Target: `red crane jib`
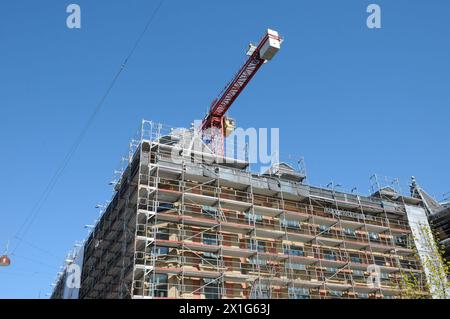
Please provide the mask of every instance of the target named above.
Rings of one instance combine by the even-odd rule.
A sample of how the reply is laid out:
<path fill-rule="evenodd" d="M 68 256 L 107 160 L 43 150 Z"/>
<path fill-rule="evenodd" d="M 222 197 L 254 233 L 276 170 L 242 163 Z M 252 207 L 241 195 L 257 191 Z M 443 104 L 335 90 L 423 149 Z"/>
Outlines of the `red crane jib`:
<path fill-rule="evenodd" d="M 260 50 L 270 35 L 267 33 L 258 46 L 230 83 L 227 85 L 222 94 L 213 101 L 208 114 L 204 119 L 201 126 L 201 130 L 205 130 L 211 127 L 221 128 L 224 116 L 227 111 L 236 99 L 253 77 L 264 62 L 266 61 L 260 57 Z"/>

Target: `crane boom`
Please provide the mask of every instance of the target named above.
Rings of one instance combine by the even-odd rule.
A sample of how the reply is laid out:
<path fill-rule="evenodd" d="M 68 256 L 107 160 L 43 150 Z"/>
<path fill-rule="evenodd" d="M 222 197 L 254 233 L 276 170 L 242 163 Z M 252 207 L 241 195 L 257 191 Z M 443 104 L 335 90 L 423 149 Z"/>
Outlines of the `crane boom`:
<path fill-rule="evenodd" d="M 248 53 L 249 57 L 245 63 L 236 74 L 233 79 L 229 82 L 222 92 L 212 103 L 208 113 L 203 120 L 199 129 L 204 132 L 209 129 L 215 129 L 219 132 L 221 136 L 217 136 L 218 134 L 211 136 L 211 140 L 221 139 L 221 143 L 223 144 L 223 139 L 226 134 L 224 130 L 225 122 L 225 114 L 262 65 L 269 60 L 271 60 L 280 48 L 282 40 L 276 31 L 268 29 L 265 35 L 257 46 L 250 45 L 250 48 Z"/>

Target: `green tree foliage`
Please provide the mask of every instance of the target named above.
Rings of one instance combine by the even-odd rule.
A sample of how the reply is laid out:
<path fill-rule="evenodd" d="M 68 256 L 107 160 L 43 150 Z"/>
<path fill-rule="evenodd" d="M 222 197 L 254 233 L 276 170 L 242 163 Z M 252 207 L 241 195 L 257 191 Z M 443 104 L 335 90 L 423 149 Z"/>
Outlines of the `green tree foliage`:
<path fill-rule="evenodd" d="M 401 277 L 401 292 L 400 297 L 406 299 L 422 299 L 431 298 L 431 294 L 438 299 L 450 299 L 449 290 L 450 292 L 450 284 L 448 280 L 450 277 L 450 263 L 444 257 L 444 247 L 438 245 L 436 240 L 437 236 L 432 232 L 428 226 L 421 226 L 419 229 L 420 238 L 414 238 L 416 242 L 421 242 L 421 253 L 415 249 L 415 255 L 418 261 L 422 264 L 422 268 L 426 271 L 426 279 L 424 273 L 416 273 L 412 271 L 402 271 Z M 423 292 L 424 288 L 428 293 Z"/>

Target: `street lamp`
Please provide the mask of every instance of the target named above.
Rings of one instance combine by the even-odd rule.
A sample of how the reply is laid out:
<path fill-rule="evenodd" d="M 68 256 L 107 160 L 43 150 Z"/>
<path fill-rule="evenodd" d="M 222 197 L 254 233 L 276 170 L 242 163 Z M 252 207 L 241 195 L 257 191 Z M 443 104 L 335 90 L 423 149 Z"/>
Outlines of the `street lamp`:
<path fill-rule="evenodd" d="M 6 255 L 2 255 L 0 258 L 0 265 L 1 267 L 5 267 L 10 266 L 11 262 L 10 258 Z"/>
<path fill-rule="evenodd" d="M 6 249 L 4 255 L 0 256 L 0 265 L 1 267 L 5 267 L 10 266 L 11 262 L 10 258 L 8 256 L 9 241 L 6 245 Z"/>

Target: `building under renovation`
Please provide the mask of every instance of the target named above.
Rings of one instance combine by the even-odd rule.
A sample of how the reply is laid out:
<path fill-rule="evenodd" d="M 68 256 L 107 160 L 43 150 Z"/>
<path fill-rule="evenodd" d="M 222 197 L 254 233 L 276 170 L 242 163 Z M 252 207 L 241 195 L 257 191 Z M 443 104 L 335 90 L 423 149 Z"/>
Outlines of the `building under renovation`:
<path fill-rule="evenodd" d="M 409 219 L 409 212 L 426 212 L 422 199 L 401 195 L 392 187 L 383 187 L 374 179 L 374 193 L 369 197 L 306 185 L 304 173 L 284 163 L 276 164 L 265 173 L 253 173 L 245 160 L 225 159 L 206 151 L 199 153 L 190 148 L 182 148 L 186 141 L 196 138 L 192 130 L 171 130 L 164 132 L 163 126 L 143 120 L 141 137 L 132 144 L 129 159 L 116 185 L 112 199 L 86 241 L 84 247 L 79 298 L 190 298 L 201 299 L 224 298 L 396 298 L 402 296 L 404 274 L 417 277 L 422 286 L 424 296 L 428 295 L 425 273 L 416 252 Z"/>
<path fill-rule="evenodd" d="M 404 276 L 417 278 L 416 293 L 427 297 L 430 280 L 423 262 L 428 253 L 426 249 L 417 249 L 417 240 L 413 233 L 422 222 L 429 228 L 423 199 L 413 196 L 405 196 L 391 185 L 384 187 L 374 175 L 372 195 L 365 196 L 337 191 L 335 187 L 323 188 L 307 185 L 305 171 L 287 163 L 275 162 L 265 171 L 257 173 L 251 169 L 248 156 L 229 155 L 224 143 L 234 131 L 235 121 L 225 116 L 227 111 L 258 70 L 277 53 L 283 40 L 277 32 L 269 29 L 258 45 L 250 45 L 246 62 L 212 104 L 208 113 L 198 127 L 189 129 L 171 129 L 159 124 L 143 121 L 139 137 L 131 144 L 128 158 L 116 181 L 112 198 L 84 244 L 80 289 L 75 296 L 79 298 L 194 298 L 199 299 L 230 298 L 395 298 L 404 295 Z M 60 276 L 56 287 L 63 287 L 64 276 Z"/>

